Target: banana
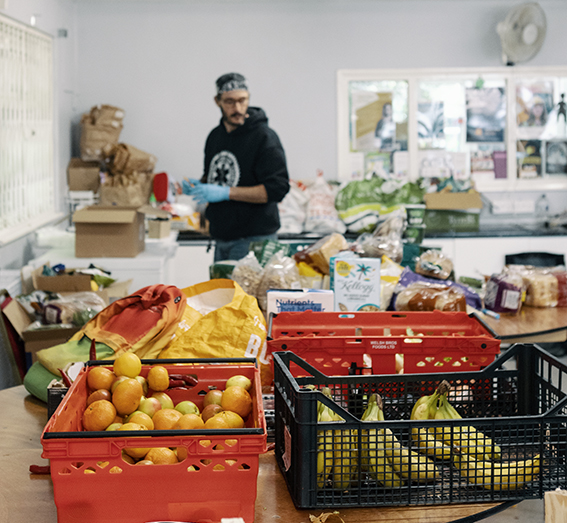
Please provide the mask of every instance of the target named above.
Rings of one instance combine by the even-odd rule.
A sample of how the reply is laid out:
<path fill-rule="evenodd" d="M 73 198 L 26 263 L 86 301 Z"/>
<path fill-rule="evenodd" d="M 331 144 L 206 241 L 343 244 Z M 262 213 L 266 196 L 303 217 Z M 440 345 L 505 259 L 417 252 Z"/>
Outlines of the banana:
<path fill-rule="evenodd" d="M 413 427 L 411 430 L 411 436 L 419 451 L 439 459 L 450 459 L 452 452 L 450 447 L 444 444 L 442 438 L 437 439 L 437 434 L 435 428 L 421 428 Z M 430 419 L 431 413 L 436 411 L 436 405 L 439 399 L 439 389 L 433 395 L 421 397 L 415 404 L 411 413 L 410 419 L 415 420 L 423 420 Z"/>
<path fill-rule="evenodd" d="M 469 454 L 455 450 L 453 457 L 455 465 L 459 470 L 460 474 L 470 482 L 486 489 L 503 490 L 515 490 L 532 481 L 536 478 L 540 471 L 541 459 L 539 454 L 533 458 L 524 460 L 507 463 L 495 463 L 488 461 L 477 460 Z"/>
<path fill-rule="evenodd" d="M 493 440 L 472 426 L 457 426 L 452 429 L 449 427 L 438 427 L 436 431 L 438 436 L 442 437 L 446 444 L 459 447 L 461 451 L 470 455 L 478 460 L 494 460 L 496 461 L 501 459 L 501 449 Z M 440 406 L 438 407 L 435 419 L 463 419 L 460 415 L 449 402 L 445 394 L 440 397 Z"/>
<path fill-rule="evenodd" d="M 397 438 L 389 428 L 379 430 L 382 434 L 385 452 L 388 460 L 394 469 L 402 478 L 409 479 L 415 482 L 424 482 L 433 481 L 439 477 L 439 472 L 434 462 L 429 458 L 407 448 L 400 444 Z M 380 422 L 385 420 L 382 408 L 383 403 L 381 397 L 376 394 L 376 402 L 378 406 L 378 416 Z"/>
<path fill-rule="evenodd" d="M 370 429 L 362 431 L 361 446 L 361 458 L 362 466 L 366 468 L 372 478 L 385 487 L 390 488 L 401 487 L 404 483 L 390 464 L 386 456 L 384 442 L 384 433 L 382 430 Z M 361 418 L 362 421 L 374 422 L 379 421 L 378 412 L 378 406 L 376 402 L 376 396 L 374 393 L 370 398 L 366 409 Z"/>
<path fill-rule="evenodd" d="M 327 479 L 331 473 L 333 466 L 333 430 L 318 431 L 317 476 L 317 482 L 318 488 L 324 488 Z M 319 412 L 317 420 L 319 422 L 325 423 L 334 421 L 333 419 L 332 412 L 323 404 L 319 401 L 318 408 Z"/>

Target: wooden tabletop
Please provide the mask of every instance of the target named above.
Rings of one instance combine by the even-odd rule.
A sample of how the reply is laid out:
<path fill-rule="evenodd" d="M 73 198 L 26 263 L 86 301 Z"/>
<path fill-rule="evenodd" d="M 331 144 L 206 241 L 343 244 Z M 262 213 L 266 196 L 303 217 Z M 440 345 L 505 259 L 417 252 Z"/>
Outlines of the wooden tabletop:
<path fill-rule="evenodd" d="M 523 306 L 518 314 L 501 314 L 499 320 L 476 311 L 479 316 L 495 333 L 503 341 L 509 343 L 533 343 L 558 342 L 567 340 L 567 307 L 543 308 Z"/>
<path fill-rule="evenodd" d="M 27 523 L 34 521 L 45 523 L 57 523 L 57 512 L 53 497 L 53 487 L 50 475 L 33 474 L 29 472 L 30 465 L 49 465 L 48 461 L 41 458 L 42 449 L 40 439 L 42 430 L 47 420 L 47 409 L 45 404 L 27 393 L 23 385 L 0 391 L 0 403 L 2 407 L 0 445 L 0 523 Z M 432 507 L 414 507 L 339 509 L 340 515 L 346 523 L 442 523 L 468 521 L 477 521 L 511 504 L 489 504 L 447 505 Z M 260 456 L 255 523 L 309 523 L 311 514 L 319 516 L 323 510 L 296 510 L 282 475 L 278 469 L 273 451 Z M 338 523 L 339 519 L 331 517 L 327 523 Z"/>

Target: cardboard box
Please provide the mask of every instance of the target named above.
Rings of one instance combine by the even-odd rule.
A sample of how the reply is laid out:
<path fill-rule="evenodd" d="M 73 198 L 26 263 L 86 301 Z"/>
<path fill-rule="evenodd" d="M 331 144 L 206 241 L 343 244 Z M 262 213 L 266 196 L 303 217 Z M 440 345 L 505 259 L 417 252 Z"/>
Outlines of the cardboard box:
<path fill-rule="evenodd" d="M 271 289 L 267 291 L 267 316 L 273 313 L 277 314 L 283 312 L 302 312 L 307 310 L 311 310 L 315 312 L 332 312 L 334 309 L 334 294 L 332 290 L 310 289 L 284 290 Z"/>
<path fill-rule="evenodd" d="M 68 186 L 70 191 L 91 191 L 95 193 L 99 190 L 100 184 L 100 164 L 97 162 L 86 162 L 78 158 L 71 158 L 67 168 L 67 174 Z"/>
<path fill-rule="evenodd" d="M 475 232 L 479 230 L 480 216 L 480 210 L 476 209 L 466 210 L 439 210 L 427 209 L 425 216 L 426 231 L 431 232 Z"/>
<path fill-rule="evenodd" d="M 467 192 L 441 192 L 425 194 L 424 199 L 427 209 L 455 210 L 470 209 L 482 209 L 483 203 L 480 194 L 476 190 L 471 190 Z"/>
<path fill-rule="evenodd" d="M 161 219 L 158 218 L 154 219 L 148 219 L 148 237 L 155 239 L 164 238 L 168 237 L 171 231 L 171 220 L 167 219 Z"/>
<path fill-rule="evenodd" d="M 337 255 L 331 258 L 330 268 L 334 294 L 334 305 L 335 311 L 379 311 L 381 300 L 381 277 L 380 272 L 381 258 L 354 258 L 347 253 L 346 255 Z"/>
<path fill-rule="evenodd" d="M 75 242 L 75 256 L 79 258 L 84 257 L 135 257 L 145 249 L 145 231 L 144 214 L 135 208 L 112 206 L 92 206 L 75 211 L 73 218 L 76 233 Z"/>

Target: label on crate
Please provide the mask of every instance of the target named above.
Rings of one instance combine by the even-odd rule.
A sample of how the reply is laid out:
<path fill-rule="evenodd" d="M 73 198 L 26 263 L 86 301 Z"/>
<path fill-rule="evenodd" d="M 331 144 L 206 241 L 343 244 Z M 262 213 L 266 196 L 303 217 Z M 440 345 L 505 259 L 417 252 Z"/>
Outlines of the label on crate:
<path fill-rule="evenodd" d="M 335 311 L 380 311 L 380 268 L 381 262 L 380 258 L 354 258 L 348 255 L 337 255 L 331 259 L 331 271 L 335 297 Z"/>
<path fill-rule="evenodd" d="M 291 445 L 292 441 L 291 434 L 287 425 L 284 428 L 284 446 L 285 450 L 282 456 L 282 460 L 286 471 L 290 470 L 291 464 Z"/>
<path fill-rule="evenodd" d="M 271 313 L 290 312 L 301 312 L 309 310 L 316 312 L 326 312 L 333 311 L 334 303 L 333 291 L 327 290 L 313 289 L 291 290 L 281 290 L 271 289 L 267 291 L 267 316 Z"/>

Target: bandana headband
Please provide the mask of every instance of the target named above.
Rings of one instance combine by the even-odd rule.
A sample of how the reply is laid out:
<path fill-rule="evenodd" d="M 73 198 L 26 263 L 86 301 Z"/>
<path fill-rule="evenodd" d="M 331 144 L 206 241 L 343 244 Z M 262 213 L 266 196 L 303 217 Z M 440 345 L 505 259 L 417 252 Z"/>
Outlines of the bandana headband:
<path fill-rule="evenodd" d="M 219 95 L 225 92 L 236 90 L 244 90 L 248 91 L 248 87 L 246 81 L 244 77 L 240 75 L 226 75 L 229 77 L 223 82 L 218 85 L 217 83 L 217 94 Z"/>

